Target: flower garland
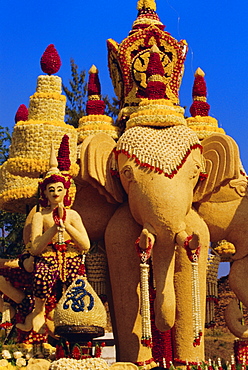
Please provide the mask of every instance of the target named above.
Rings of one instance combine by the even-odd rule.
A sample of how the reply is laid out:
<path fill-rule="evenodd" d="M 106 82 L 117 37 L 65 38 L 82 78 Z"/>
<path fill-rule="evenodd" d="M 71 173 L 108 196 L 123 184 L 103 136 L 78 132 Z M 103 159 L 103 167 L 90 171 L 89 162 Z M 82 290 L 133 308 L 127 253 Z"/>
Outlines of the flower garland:
<path fill-rule="evenodd" d="M 218 302 L 218 288 L 217 284 L 218 270 L 221 259 L 220 255 L 214 254 L 210 254 L 208 258 L 207 271 L 207 284 L 206 289 L 207 287 L 206 298 L 206 316 L 205 325 L 207 328 L 212 327 L 215 325 L 215 306 Z"/>
<path fill-rule="evenodd" d="M 54 126 L 58 127 L 65 128 L 70 131 L 76 131 L 76 129 L 72 126 L 67 124 L 62 120 L 50 120 L 48 119 L 44 121 L 45 120 L 37 119 L 30 119 L 26 121 L 20 121 L 16 123 L 15 127 L 24 126 L 20 129 L 24 129 L 26 125 L 38 125 L 36 126 L 44 125 L 44 129 L 47 126 Z"/>
<path fill-rule="evenodd" d="M 148 238 L 148 246 L 146 250 L 141 249 L 139 245 L 140 236 L 135 243 L 136 250 L 139 256 L 141 261 L 140 266 L 140 279 L 141 305 L 142 327 L 142 335 L 141 342 L 144 346 L 152 348 L 152 334 L 151 325 L 150 310 L 149 287 L 149 265 L 147 262 L 151 255 L 152 245 L 151 240 L 152 239 Z"/>
<path fill-rule="evenodd" d="M 66 244 L 68 243 L 64 242 L 64 239 L 63 234 L 65 229 L 64 224 L 63 224 L 66 218 L 66 210 L 67 209 L 63 208 L 63 212 L 62 219 L 60 216 L 58 212 L 58 207 L 56 207 L 53 211 L 53 217 L 54 221 L 57 226 L 58 237 L 58 241 L 59 242 L 55 243 L 54 248 L 55 248 L 57 257 L 59 270 L 59 275 L 62 282 L 66 282 L 66 261 L 65 252 L 67 248 Z"/>
<path fill-rule="evenodd" d="M 32 172 L 38 176 L 39 175 L 46 172 L 48 168 L 49 161 L 47 160 L 40 159 L 36 158 L 30 158 L 17 157 L 13 158 L 8 158 L 7 162 L 6 163 L 7 169 L 11 174 L 19 176 L 24 176 Z M 79 165 L 76 163 L 72 163 L 69 170 L 69 174 L 73 177 L 76 177 L 79 171 Z"/>
<path fill-rule="evenodd" d="M 200 345 L 202 334 L 201 312 L 200 303 L 199 277 L 198 270 L 198 264 L 200 252 L 200 246 L 198 246 L 196 250 L 192 251 L 189 247 L 189 242 L 192 240 L 193 236 L 192 234 L 185 239 L 184 243 L 184 247 L 186 251 L 188 257 L 191 263 L 192 275 L 192 306 L 193 326 L 193 330 L 194 336 L 193 345 L 194 347 Z"/>

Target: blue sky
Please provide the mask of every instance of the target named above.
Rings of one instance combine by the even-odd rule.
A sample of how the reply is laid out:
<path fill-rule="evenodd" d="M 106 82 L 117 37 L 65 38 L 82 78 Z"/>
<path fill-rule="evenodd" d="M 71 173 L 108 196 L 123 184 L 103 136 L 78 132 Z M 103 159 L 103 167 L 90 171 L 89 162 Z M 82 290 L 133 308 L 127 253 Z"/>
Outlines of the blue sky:
<path fill-rule="evenodd" d="M 63 83 L 67 86 L 70 76 L 70 58 L 74 59 L 80 70 L 84 69 L 88 71 L 93 63 L 98 67 L 103 94 L 114 95 L 107 67 L 107 57 L 106 40 L 111 37 L 119 43 L 127 36 L 137 15 L 136 0 L 115 1 L 63 0 L 10 0 L 1 2 L 0 7 L 0 125 L 12 129 L 14 124 L 14 116 L 20 104 L 29 105 L 29 96 L 35 92 L 37 76 L 42 73 L 40 66 L 40 58 L 48 45 L 53 43 L 60 54 L 62 66 L 58 74 L 63 79 Z M 199 66 L 205 71 L 208 90 L 208 101 L 211 106 L 210 114 L 219 120 L 219 125 L 225 129 L 227 134 L 234 138 L 239 146 L 244 166 L 248 172 L 248 150 L 247 146 L 248 124 L 248 33 L 247 29 L 248 9 L 246 1 L 212 0 L 207 1 L 157 0 L 157 12 L 169 33 L 177 39 L 186 39 L 189 45 L 189 50 L 185 65 L 185 72 L 180 95 L 180 104 L 189 108 L 192 102 L 191 94 L 195 71 Z"/>

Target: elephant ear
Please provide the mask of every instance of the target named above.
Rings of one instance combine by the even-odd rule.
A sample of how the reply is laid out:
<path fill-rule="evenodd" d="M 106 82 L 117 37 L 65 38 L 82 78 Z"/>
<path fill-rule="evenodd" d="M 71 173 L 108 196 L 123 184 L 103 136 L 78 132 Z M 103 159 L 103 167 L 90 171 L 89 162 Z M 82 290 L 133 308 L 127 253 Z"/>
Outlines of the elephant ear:
<path fill-rule="evenodd" d="M 219 187 L 226 184 L 230 180 L 239 178 L 240 172 L 240 162 L 239 151 L 238 147 L 236 143 L 230 136 L 222 134 L 213 134 L 206 138 L 201 143 L 203 147 L 203 154 L 205 161 L 205 169 L 207 174 L 207 178 L 202 181 L 199 181 L 194 191 L 194 202 L 198 202 L 215 191 Z"/>
<path fill-rule="evenodd" d="M 111 167 L 114 160 L 114 155 L 113 150 L 117 143 L 108 135 L 103 133 L 89 136 L 82 143 L 80 155 L 80 172 L 77 180 L 80 182 L 85 181 L 89 183 L 94 187 L 97 188 L 100 194 L 106 197 L 107 201 L 111 203 L 122 203 L 124 199 L 125 193 L 118 177 L 111 174 Z"/>

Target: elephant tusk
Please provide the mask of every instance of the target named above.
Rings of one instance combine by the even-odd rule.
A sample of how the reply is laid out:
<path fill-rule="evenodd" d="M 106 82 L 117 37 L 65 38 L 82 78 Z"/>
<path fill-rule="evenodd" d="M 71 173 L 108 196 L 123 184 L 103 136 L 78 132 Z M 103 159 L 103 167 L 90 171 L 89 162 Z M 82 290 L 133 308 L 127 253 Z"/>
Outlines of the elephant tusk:
<path fill-rule="evenodd" d="M 196 233 L 194 233 L 190 236 L 188 235 L 185 230 L 183 230 L 176 234 L 175 240 L 178 246 L 185 247 L 185 242 L 189 241 L 188 242 L 187 245 L 189 249 L 194 250 L 198 248 L 199 244 L 199 235 Z M 190 240 L 189 238 L 190 237 Z"/>
<path fill-rule="evenodd" d="M 149 248 L 150 245 L 152 248 L 155 242 L 155 231 L 151 225 L 147 223 L 145 223 L 143 227 L 142 231 L 140 235 L 139 246 L 142 250 L 145 250 Z"/>
<path fill-rule="evenodd" d="M 237 337 L 241 339 L 247 339 L 248 337 L 248 326 L 241 323 L 243 316 L 238 304 L 238 301 L 235 297 L 229 304 L 226 309 L 225 312 L 225 320 L 228 327 L 231 333 L 235 335 Z"/>

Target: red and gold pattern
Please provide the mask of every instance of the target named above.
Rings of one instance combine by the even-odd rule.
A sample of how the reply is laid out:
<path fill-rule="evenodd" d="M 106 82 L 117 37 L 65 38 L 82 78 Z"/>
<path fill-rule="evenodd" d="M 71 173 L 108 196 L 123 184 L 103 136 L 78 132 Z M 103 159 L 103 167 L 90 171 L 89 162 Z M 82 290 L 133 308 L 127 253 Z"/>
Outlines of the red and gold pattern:
<path fill-rule="evenodd" d="M 156 44 L 158 48 L 164 71 L 164 81 L 166 85 L 166 95 L 172 102 L 177 104 L 179 102 L 178 93 L 181 81 L 187 49 L 187 44 L 185 40 L 178 41 L 172 37 L 169 33 L 163 30 L 164 26 L 159 20 L 153 5 L 154 1 L 147 1 L 143 0 L 138 2 L 138 6 L 139 14 L 128 37 L 119 44 L 110 38 L 107 42 L 108 50 L 108 59 L 110 74 L 116 94 L 121 102 L 121 109 L 125 106 L 137 105 L 142 97 L 142 93 L 146 87 L 146 70 L 148 65 L 151 47 Z"/>

